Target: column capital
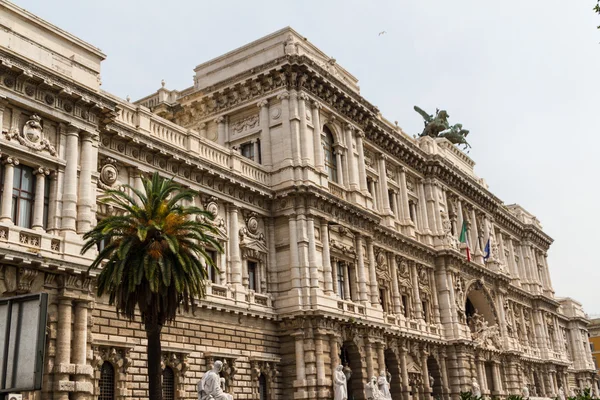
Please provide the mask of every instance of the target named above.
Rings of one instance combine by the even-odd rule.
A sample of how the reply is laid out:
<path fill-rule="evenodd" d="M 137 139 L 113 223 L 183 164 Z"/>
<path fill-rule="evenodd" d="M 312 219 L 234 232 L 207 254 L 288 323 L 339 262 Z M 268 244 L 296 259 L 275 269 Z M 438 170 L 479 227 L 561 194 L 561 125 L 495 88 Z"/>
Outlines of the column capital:
<path fill-rule="evenodd" d="M 260 108 L 266 107 L 270 104 L 269 103 L 267 99 L 264 99 L 262 100 L 257 103 L 257 107 Z"/>
<path fill-rule="evenodd" d="M 354 132 L 357 128 L 352 124 L 350 123 L 346 123 L 345 126 L 346 130 L 351 131 L 349 132 Z"/>
<path fill-rule="evenodd" d="M 213 121 L 218 124 L 225 122 L 223 121 L 225 121 L 225 117 L 224 116 L 220 116 L 218 117 Z"/>
<path fill-rule="evenodd" d="M 207 126 L 208 125 L 204 122 L 203 122 L 199 124 L 198 127 L 199 130 L 205 130 Z"/>
<path fill-rule="evenodd" d="M 50 170 L 47 168 L 43 167 L 39 167 L 33 171 L 34 175 L 38 175 L 49 176 L 50 174 Z"/>
<path fill-rule="evenodd" d="M 277 95 L 277 99 L 283 100 L 287 100 L 289 98 L 290 94 L 288 91 L 283 91 Z"/>
<path fill-rule="evenodd" d="M 322 108 L 322 103 L 319 102 L 315 100 L 312 101 L 313 108 L 317 109 L 318 110 Z"/>
<path fill-rule="evenodd" d="M 65 126 L 65 133 L 68 135 L 72 135 L 77 136 L 81 130 L 82 129 L 77 126 L 72 124 L 69 124 Z"/>
<path fill-rule="evenodd" d="M 357 138 L 364 139 L 365 137 L 366 136 L 364 131 L 357 129 L 356 132 Z"/>
<path fill-rule="evenodd" d="M 389 159 L 389 158 L 386 154 L 382 153 L 380 153 L 379 157 L 380 159 L 385 161 Z"/>
<path fill-rule="evenodd" d="M 304 92 L 300 92 L 298 96 L 299 99 L 302 100 L 310 100 L 310 97 Z"/>
<path fill-rule="evenodd" d="M 11 156 L 9 156 L 2 160 L 3 165 L 4 164 L 9 164 L 15 166 L 19 165 L 20 163 L 19 159 L 16 158 Z"/>

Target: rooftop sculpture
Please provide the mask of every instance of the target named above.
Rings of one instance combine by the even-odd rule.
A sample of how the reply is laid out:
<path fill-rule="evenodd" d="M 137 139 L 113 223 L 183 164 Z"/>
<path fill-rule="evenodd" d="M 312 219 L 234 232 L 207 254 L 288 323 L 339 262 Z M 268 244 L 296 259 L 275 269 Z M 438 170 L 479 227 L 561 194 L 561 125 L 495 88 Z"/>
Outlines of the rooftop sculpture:
<path fill-rule="evenodd" d="M 471 147 L 466 140 L 469 130 L 463 129 L 463 125 L 459 123 L 452 125 L 448 122 L 449 115 L 446 110 L 442 110 L 436 109 L 436 113 L 435 116 L 429 114 L 419 107 L 414 105 L 414 110 L 420 114 L 423 118 L 425 127 L 419 137 L 428 136 L 435 138 L 439 137 L 443 137 L 447 139 L 453 144 L 464 145 L 464 150 Z"/>

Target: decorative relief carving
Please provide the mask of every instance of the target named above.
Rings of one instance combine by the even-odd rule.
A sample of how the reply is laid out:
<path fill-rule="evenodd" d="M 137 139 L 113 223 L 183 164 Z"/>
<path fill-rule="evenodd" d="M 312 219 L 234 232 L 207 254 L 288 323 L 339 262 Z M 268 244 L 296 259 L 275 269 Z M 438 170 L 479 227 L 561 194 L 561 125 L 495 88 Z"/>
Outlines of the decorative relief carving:
<path fill-rule="evenodd" d="M 231 127 L 234 132 L 238 134 L 256 127 L 259 123 L 259 115 L 257 114 L 258 115 L 253 115 L 233 123 Z"/>
<path fill-rule="evenodd" d="M 104 362 L 110 362 L 120 373 L 127 373 L 128 366 L 131 366 L 132 362 L 130 354 L 132 348 L 128 348 L 105 346 L 93 346 L 94 355 L 91 364 L 95 369 L 100 370 Z"/>
<path fill-rule="evenodd" d="M 99 179 L 97 182 L 98 187 L 105 190 L 115 190 L 115 189 L 123 191 L 124 189 L 123 185 L 118 183 L 118 177 L 117 160 L 107 157 L 102 161 L 101 166 Z"/>
<path fill-rule="evenodd" d="M 15 139 L 22 145 L 34 150 L 39 151 L 45 150 L 53 156 L 57 156 L 57 152 L 48 139 L 44 138 L 43 129 L 41 123 L 41 118 L 35 113 L 25 124 L 21 132 L 15 129 L 12 129 L 8 131 L 2 131 L 8 141 L 9 140 Z"/>

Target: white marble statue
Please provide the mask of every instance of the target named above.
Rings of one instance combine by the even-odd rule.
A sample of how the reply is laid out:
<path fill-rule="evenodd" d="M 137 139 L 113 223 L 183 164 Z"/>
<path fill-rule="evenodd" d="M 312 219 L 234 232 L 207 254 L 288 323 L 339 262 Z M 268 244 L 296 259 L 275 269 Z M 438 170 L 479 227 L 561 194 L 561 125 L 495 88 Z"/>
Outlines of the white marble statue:
<path fill-rule="evenodd" d="M 379 391 L 381 392 L 383 400 L 384 399 L 392 399 L 390 391 L 390 383 L 386 377 L 386 373 L 382 370 L 378 379 L 378 383 Z"/>
<path fill-rule="evenodd" d="M 334 400 L 348 400 L 347 381 L 346 376 L 344 373 L 342 365 L 338 365 L 335 370 L 333 374 L 334 390 Z"/>
<path fill-rule="evenodd" d="M 471 391 L 474 397 L 479 397 L 481 396 L 481 389 L 476 379 L 473 376 L 471 386 Z"/>
<path fill-rule="evenodd" d="M 565 394 L 564 390 L 562 386 L 559 387 L 558 396 L 559 400 L 565 400 Z"/>
<path fill-rule="evenodd" d="M 380 391 L 378 385 L 378 380 L 376 376 L 372 376 L 371 380 L 366 384 L 365 388 L 365 392 L 367 400 L 379 400 L 383 399 L 382 393 Z"/>
<path fill-rule="evenodd" d="M 522 395 L 523 399 L 528 399 L 530 396 L 529 389 L 527 384 L 525 384 L 522 389 Z"/>
<path fill-rule="evenodd" d="M 222 368 L 223 364 L 221 361 L 215 361 L 212 369 L 206 372 L 198 384 L 198 400 L 233 400 L 233 395 L 223 392 L 221 385 L 221 378 L 219 374 Z"/>
<path fill-rule="evenodd" d="M 433 389 L 435 382 L 435 381 L 431 373 L 429 375 L 429 385 L 431 389 Z"/>

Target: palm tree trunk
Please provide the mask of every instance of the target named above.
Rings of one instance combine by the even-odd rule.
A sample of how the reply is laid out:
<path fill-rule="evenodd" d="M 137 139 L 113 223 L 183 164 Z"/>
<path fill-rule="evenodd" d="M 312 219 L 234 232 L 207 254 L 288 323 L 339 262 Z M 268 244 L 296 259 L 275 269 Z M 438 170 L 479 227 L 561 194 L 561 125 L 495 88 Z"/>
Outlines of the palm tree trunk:
<path fill-rule="evenodd" d="M 145 323 L 145 327 L 147 338 L 147 359 L 149 391 L 149 400 L 162 400 L 162 381 L 161 358 L 162 357 L 160 335 L 162 326 L 154 321 L 148 321 Z"/>

